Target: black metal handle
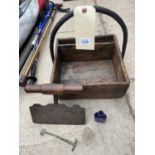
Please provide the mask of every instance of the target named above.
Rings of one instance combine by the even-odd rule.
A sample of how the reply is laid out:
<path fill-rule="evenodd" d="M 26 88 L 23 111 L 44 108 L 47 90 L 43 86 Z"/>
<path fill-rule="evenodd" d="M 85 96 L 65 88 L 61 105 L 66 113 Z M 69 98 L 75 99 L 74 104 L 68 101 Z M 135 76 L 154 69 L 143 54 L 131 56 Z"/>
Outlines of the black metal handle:
<path fill-rule="evenodd" d="M 19 66 L 19 73 L 20 73 L 24 66 L 26 62 L 34 47 L 34 45 L 32 44 L 28 47 L 27 52 L 26 50 L 22 58 L 21 62 Z"/>
<path fill-rule="evenodd" d="M 119 25 L 121 26 L 123 33 L 123 38 L 122 53 L 122 58 L 124 58 L 127 44 L 128 37 L 128 33 L 127 28 L 124 22 L 121 17 L 117 14 L 115 12 L 103 7 L 98 6 L 94 6 L 94 7 L 96 10 L 96 12 L 100 13 L 105 14 L 111 17 L 115 20 L 116 20 Z M 57 23 L 53 29 L 52 34 L 51 32 L 50 43 L 50 52 L 53 63 L 54 61 L 54 42 L 56 34 L 60 27 L 68 20 L 72 17 L 73 17 L 73 10 L 71 11 L 61 18 Z"/>

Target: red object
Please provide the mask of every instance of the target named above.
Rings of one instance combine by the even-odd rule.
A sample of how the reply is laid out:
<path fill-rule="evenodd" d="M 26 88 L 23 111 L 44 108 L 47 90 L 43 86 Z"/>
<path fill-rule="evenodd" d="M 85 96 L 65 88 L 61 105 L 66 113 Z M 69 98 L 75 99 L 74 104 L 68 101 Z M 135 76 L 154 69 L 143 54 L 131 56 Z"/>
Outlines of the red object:
<path fill-rule="evenodd" d="M 48 1 L 49 0 L 38 0 L 39 8 L 39 12 L 43 10 L 45 7 Z"/>

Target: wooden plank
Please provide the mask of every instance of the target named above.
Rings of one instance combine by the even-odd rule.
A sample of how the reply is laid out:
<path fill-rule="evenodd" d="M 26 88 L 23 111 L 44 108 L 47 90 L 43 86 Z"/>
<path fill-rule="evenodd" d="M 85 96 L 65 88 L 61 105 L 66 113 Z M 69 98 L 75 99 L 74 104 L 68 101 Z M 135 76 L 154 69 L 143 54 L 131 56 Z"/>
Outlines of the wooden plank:
<path fill-rule="evenodd" d="M 114 36 L 112 35 L 99 35 L 101 36 L 96 36 L 95 39 L 95 43 L 100 43 L 113 42 L 114 40 Z M 75 38 L 59 38 L 58 41 L 59 46 L 61 44 L 65 45 L 63 44 L 70 44 L 68 43 L 73 44 L 75 44 Z"/>
<path fill-rule="evenodd" d="M 102 81 L 107 80 L 116 81 L 116 79 L 113 64 L 111 60 L 101 60 L 99 61 L 88 61 L 70 62 L 64 62 L 62 63 L 61 76 L 61 82 L 74 81 L 89 81 L 93 82 L 95 79 L 96 83 L 98 81 Z"/>
<path fill-rule="evenodd" d="M 95 45 L 95 50 L 76 50 L 76 49 L 75 45 L 71 44 L 60 45 L 58 46 L 58 50 L 62 59 L 62 61 L 83 61 L 98 60 L 111 59 L 112 57 L 115 46 L 115 43 L 114 42 L 111 42 L 107 43 L 99 43 Z"/>
<path fill-rule="evenodd" d="M 91 85 L 93 84 L 87 85 L 85 86 L 84 84 L 83 88 L 83 92 L 79 94 L 72 95 L 68 94 L 66 95 L 58 96 L 59 99 L 95 99 L 112 98 L 118 98 L 122 97 L 125 93 L 129 85 L 127 84 L 129 83 L 123 82 L 125 83 L 119 82 L 112 82 L 108 83 L 109 82 L 102 84 L 95 83 L 97 84 Z"/>
<path fill-rule="evenodd" d="M 123 62 L 119 46 L 118 47 L 118 42 L 116 36 L 114 36 L 115 42 L 116 43 L 115 46 L 114 55 L 113 53 L 112 59 L 114 66 L 115 71 L 117 80 L 120 81 L 125 81 L 129 83 L 129 80 L 126 69 L 125 68 L 124 62 Z"/>
<path fill-rule="evenodd" d="M 61 67 L 61 59 L 58 52 L 57 51 L 57 47 L 56 49 L 55 55 L 56 54 L 54 63 L 53 64 L 53 68 L 51 78 L 51 83 L 59 83 L 60 81 Z M 56 46 L 57 46 L 58 42 L 56 39 Z"/>

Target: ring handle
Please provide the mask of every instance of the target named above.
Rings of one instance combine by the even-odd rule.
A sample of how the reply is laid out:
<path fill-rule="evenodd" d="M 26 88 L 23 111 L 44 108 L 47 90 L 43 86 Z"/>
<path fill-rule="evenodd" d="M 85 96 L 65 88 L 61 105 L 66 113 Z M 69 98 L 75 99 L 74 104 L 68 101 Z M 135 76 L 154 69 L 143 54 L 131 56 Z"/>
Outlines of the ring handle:
<path fill-rule="evenodd" d="M 122 53 L 121 51 L 122 55 L 122 58 L 124 58 L 127 44 L 128 37 L 128 33 L 127 28 L 124 22 L 120 16 L 116 13 L 113 11 L 103 7 L 98 6 L 94 6 L 94 7 L 96 10 L 96 12 L 101 13 L 107 15 L 111 17 L 115 20 L 116 20 L 118 24 L 119 24 L 122 29 L 123 33 L 123 38 Z M 56 34 L 60 27 L 68 20 L 72 17 L 73 17 L 74 13 L 73 15 L 73 10 L 71 11 L 62 17 L 57 23 L 53 29 L 52 34 L 51 32 L 50 43 L 50 52 L 52 60 L 53 63 L 54 61 L 54 42 Z"/>

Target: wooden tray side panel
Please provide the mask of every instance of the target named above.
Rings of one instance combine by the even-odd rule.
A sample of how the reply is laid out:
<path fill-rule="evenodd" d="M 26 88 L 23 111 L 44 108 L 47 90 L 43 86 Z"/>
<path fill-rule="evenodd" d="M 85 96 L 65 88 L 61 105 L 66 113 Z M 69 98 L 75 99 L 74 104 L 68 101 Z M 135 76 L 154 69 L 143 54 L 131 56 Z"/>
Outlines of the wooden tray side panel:
<path fill-rule="evenodd" d="M 105 44 L 99 43 L 95 45 L 95 50 L 91 51 L 93 50 L 76 50 L 75 45 L 70 44 L 60 45 L 58 46 L 58 50 L 62 59 L 62 61 L 85 61 L 100 60 L 111 59 L 112 57 L 115 46 L 114 42 L 109 43 Z"/>
<path fill-rule="evenodd" d="M 51 81 L 50 79 L 51 83 L 60 83 L 61 70 L 61 66 L 62 64 L 60 56 L 58 52 L 57 51 L 57 47 L 56 49 L 55 55 L 56 53 L 55 58 L 55 60 L 53 64 L 52 74 L 51 77 Z M 56 48 L 58 43 L 58 39 L 56 42 Z"/>
<path fill-rule="evenodd" d="M 115 41 L 114 39 L 114 35 L 103 35 L 105 36 L 101 35 L 100 36 L 96 36 L 95 39 L 95 43 L 104 43 L 102 42 L 106 43 Z M 58 41 L 59 46 L 61 44 L 65 45 L 63 44 L 74 44 L 75 46 L 75 38 L 59 38 Z"/>
<path fill-rule="evenodd" d="M 121 82 L 121 81 L 123 82 L 127 82 L 129 85 L 129 80 L 125 66 L 121 56 L 120 47 L 119 49 L 118 42 L 116 36 L 114 36 L 115 42 L 115 48 L 114 53 L 112 57 L 113 64 L 117 80 Z"/>
<path fill-rule="evenodd" d="M 82 93 L 73 95 L 68 95 L 58 96 L 59 99 L 95 99 L 112 98 L 118 98 L 122 97 L 125 93 L 127 88 L 128 88 L 128 83 L 119 83 L 115 84 L 109 83 L 109 84 L 93 85 L 84 86 L 84 89 Z"/>

